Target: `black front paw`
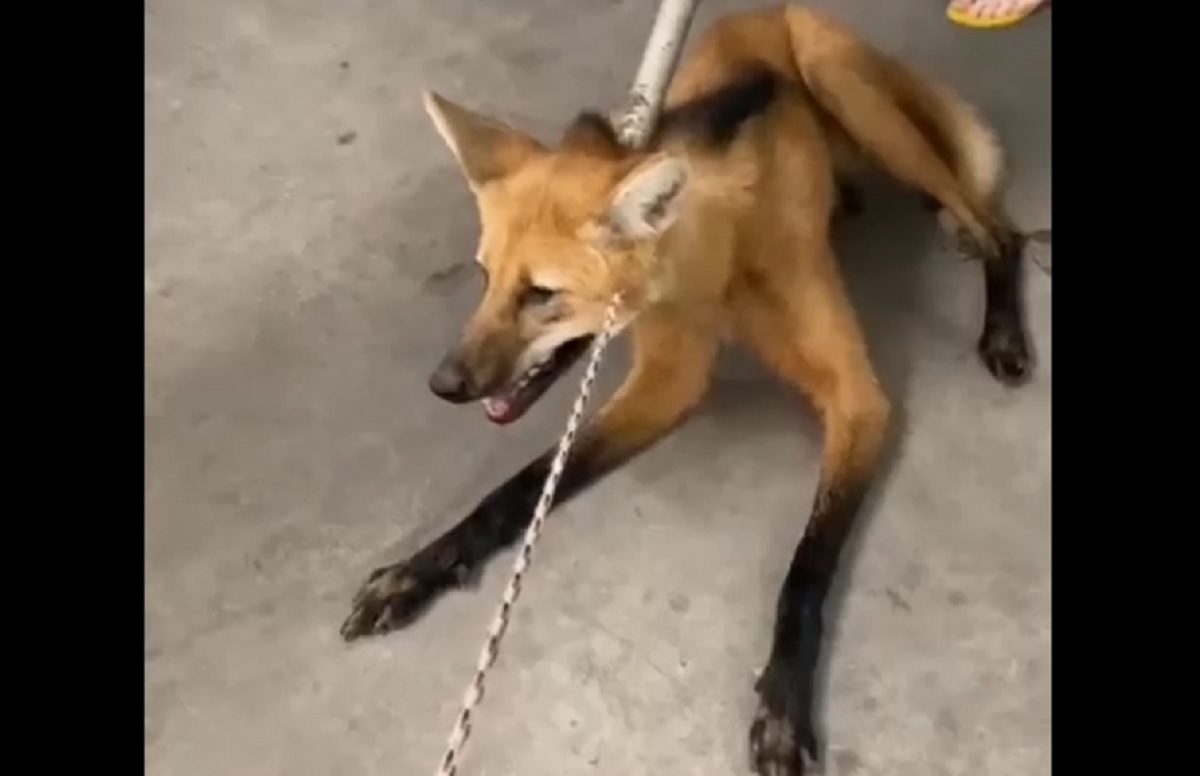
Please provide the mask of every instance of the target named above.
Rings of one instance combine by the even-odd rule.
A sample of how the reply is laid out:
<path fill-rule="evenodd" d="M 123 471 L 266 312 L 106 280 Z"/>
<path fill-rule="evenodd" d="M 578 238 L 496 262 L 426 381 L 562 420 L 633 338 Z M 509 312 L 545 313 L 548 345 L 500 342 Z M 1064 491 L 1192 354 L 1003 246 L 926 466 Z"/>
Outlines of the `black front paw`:
<path fill-rule="evenodd" d="M 791 677 L 787 668 L 769 667 L 756 686 L 760 697 L 759 706 L 749 732 L 751 766 L 756 776 L 801 776 L 812 772 L 818 760 L 818 746 L 811 719 L 812 694 L 796 681 L 799 677 Z"/>
<path fill-rule="evenodd" d="M 445 590 L 463 582 L 466 577 L 465 570 L 444 552 L 441 559 L 437 559 L 438 553 L 427 550 L 410 560 L 376 569 L 368 578 L 354 598 L 351 612 L 340 628 L 344 640 L 350 641 L 363 636 L 380 635 L 406 626 L 412 622 Z"/>

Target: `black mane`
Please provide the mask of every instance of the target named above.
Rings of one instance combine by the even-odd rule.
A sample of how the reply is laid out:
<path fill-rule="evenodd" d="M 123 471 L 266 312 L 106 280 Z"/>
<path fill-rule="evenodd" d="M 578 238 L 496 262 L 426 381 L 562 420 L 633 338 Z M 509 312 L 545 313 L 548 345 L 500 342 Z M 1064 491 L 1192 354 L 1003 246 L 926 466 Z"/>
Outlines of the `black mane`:
<path fill-rule="evenodd" d="M 780 75 L 763 68 L 746 71 L 735 79 L 711 92 L 665 111 L 661 114 L 650 146 L 657 146 L 669 137 L 687 140 L 695 139 L 712 148 L 721 149 L 732 143 L 744 123 L 767 110 L 779 94 L 781 83 Z M 564 133 L 564 144 L 580 148 L 589 147 L 596 151 L 619 154 L 621 147 L 610 121 L 597 111 L 582 111 Z"/>

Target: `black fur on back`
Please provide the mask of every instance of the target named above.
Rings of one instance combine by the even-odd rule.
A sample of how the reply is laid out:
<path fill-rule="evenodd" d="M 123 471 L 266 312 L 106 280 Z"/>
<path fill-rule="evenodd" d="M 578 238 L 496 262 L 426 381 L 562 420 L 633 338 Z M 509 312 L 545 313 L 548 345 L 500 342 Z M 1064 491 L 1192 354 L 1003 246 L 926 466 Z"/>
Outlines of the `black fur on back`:
<path fill-rule="evenodd" d="M 656 133 L 656 142 L 669 137 L 695 138 L 710 146 L 719 148 L 727 146 L 735 139 L 739 130 L 746 121 L 765 112 L 780 92 L 780 77 L 768 69 L 756 69 L 744 73 L 734 80 L 712 92 L 665 111 L 660 118 Z"/>
<path fill-rule="evenodd" d="M 716 90 L 664 111 L 660 117 L 650 147 L 656 146 L 668 138 L 699 141 L 710 148 L 719 149 L 727 147 L 736 137 L 743 124 L 750 119 L 765 112 L 780 93 L 781 79 L 779 75 L 766 68 L 749 69 Z M 585 111 L 579 114 L 563 136 L 563 145 L 582 149 L 586 148 L 607 154 L 619 154 L 621 146 L 608 119 L 595 111 Z"/>

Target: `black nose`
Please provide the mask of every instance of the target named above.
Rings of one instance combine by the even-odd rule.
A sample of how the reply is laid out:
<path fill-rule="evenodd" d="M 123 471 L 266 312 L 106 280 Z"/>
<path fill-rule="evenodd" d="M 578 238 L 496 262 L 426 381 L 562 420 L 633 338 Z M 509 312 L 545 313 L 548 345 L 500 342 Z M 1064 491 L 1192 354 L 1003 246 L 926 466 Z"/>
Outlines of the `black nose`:
<path fill-rule="evenodd" d="M 471 375 L 459 358 L 452 354 L 444 358 L 430 378 L 429 383 L 430 390 L 439 397 L 450 402 L 461 403 L 469 401 L 476 397 Z"/>

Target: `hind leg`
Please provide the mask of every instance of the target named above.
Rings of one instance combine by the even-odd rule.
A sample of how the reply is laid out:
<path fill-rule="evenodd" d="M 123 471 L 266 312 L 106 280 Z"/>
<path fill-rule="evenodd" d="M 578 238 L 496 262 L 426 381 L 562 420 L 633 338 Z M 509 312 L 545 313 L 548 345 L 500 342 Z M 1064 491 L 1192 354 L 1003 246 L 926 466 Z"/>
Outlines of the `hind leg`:
<path fill-rule="evenodd" d="M 985 207 L 969 192 L 924 135 L 896 103 L 887 86 L 869 75 L 869 68 L 846 56 L 801 63 L 805 78 L 820 95 L 819 99 L 856 140 L 868 156 L 899 181 L 927 195 L 949 211 L 976 244 L 976 252 L 992 255 L 999 253 L 1007 236 Z"/>
<path fill-rule="evenodd" d="M 983 329 L 977 344 L 978 352 L 987 369 L 996 379 L 1009 384 L 1018 384 L 1026 379 L 1032 371 L 1032 359 L 1022 303 L 1022 258 L 1023 238 L 1016 234 L 998 256 L 988 257 L 982 262 L 985 285 L 985 309 Z"/>
<path fill-rule="evenodd" d="M 897 103 L 896 94 L 882 74 L 885 63 L 853 41 L 837 42 L 831 38 L 822 46 L 815 46 L 812 54 L 799 53 L 797 65 L 822 102 L 867 154 L 896 179 L 922 193 L 927 201 L 938 203 L 940 220 L 955 224 L 953 233 L 967 254 L 982 259 L 987 303 L 983 330 L 977 344 L 979 354 L 990 373 L 1001 382 L 1014 383 L 1023 380 L 1031 372 L 1031 357 L 1021 304 L 1020 259 L 1024 238 L 1010 225 L 1003 211 L 992 203 L 991 192 L 974 192 L 959 178 L 921 130 Z"/>
<path fill-rule="evenodd" d="M 1019 384 L 1032 373 L 1032 358 L 1022 302 L 1023 266 L 1021 260 L 1027 238 L 1013 230 L 1001 241 L 1002 249 L 996 254 L 979 256 L 969 236 L 937 199 L 922 193 L 921 198 L 927 210 L 936 214 L 943 230 L 953 240 L 958 251 L 981 259 L 985 290 L 985 308 L 983 328 L 977 344 L 977 351 L 986 368 L 998 380 L 1007 384 Z"/>
<path fill-rule="evenodd" d="M 1021 250 L 1024 240 L 997 208 L 981 203 L 954 175 L 913 124 L 890 99 L 886 91 L 858 72 L 853 66 L 814 67 L 822 76 L 813 76 L 826 90 L 845 124 L 850 125 L 864 147 L 890 174 L 916 189 L 940 207 L 940 218 L 955 224 L 954 234 L 966 254 L 982 259 L 986 300 L 983 330 L 978 342 L 979 355 L 993 377 L 1011 385 L 1025 379 L 1031 371 L 1031 357 L 1021 304 Z"/>
<path fill-rule="evenodd" d="M 1026 237 L 1007 225 L 1007 218 L 1002 215 L 993 219 L 999 225 L 996 230 L 1002 234 L 997 252 L 981 253 L 955 218 L 936 200 L 925 196 L 926 206 L 936 213 L 942 229 L 954 240 L 959 251 L 969 257 L 980 259 L 984 281 L 985 307 L 983 327 L 977 343 L 977 351 L 986 368 L 998 381 L 1016 386 L 1031 375 L 1033 362 L 1023 305 L 1023 255 Z"/>

